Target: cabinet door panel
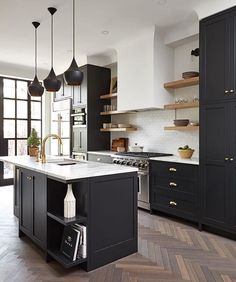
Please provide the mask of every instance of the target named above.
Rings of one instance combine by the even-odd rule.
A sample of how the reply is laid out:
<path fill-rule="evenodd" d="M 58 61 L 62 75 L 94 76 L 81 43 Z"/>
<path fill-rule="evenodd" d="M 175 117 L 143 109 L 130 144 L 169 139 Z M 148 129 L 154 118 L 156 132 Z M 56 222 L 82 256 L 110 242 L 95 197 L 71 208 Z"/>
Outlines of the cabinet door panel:
<path fill-rule="evenodd" d="M 46 194 L 46 180 L 44 175 L 35 173 L 34 177 L 34 181 L 33 208 L 33 235 L 39 242 L 43 247 L 46 246 Z"/>
<path fill-rule="evenodd" d="M 227 156 L 228 158 L 230 153 L 229 142 L 229 130 L 230 132 L 229 125 L 229 107 L 227 103 L 218 104 L 212 105 L 202 106 L 201 111 L 201 127 L 200 132 L 201 146 L 200 144 L 201 150 L 201 155 L 205 162 L 211 161 L 220 164 L 224 163 Z"/>
<path fill-rule="evenodd" d="M 229 227 L 234 230 L 235 233 L 236 231 L 236 165 L 232 165 L 230 170 L 229 187 L 229 196 L 228 200 L 229 204 L 228 206 L 229 224 L 230 225 Z"/>
<path fill-rule="evenodd" d="M 20 177 L 21 179 L 21 185 L 20 189 L 21 193 L 20 197 L 21 201 L 20 214 L 20 224 L 23 229 L 29 234 L 33 233 L 32 232 L 32 216 L 33 200 L 32 202 L 33 196 L 33 177 L 28 172 L 23 170 Z"/>
<path fill-rule="evenodd" d="M 73 135 L 72 144 L 73 152 L 86 152 L 87 150 L 87 130 L 86 128 L 74 127 L 73 128 Z"/>
<path fill-rule="evenodd" d="M 214 165 L 206 164 L 202 166 L 204 170 L 203 175 L 202 190 L 203 188 L 203 217 L 208 223 L 212 223 L 218 225 L 225 226 L 227 221 L 226 213 L 227 205 L 228 205 L 226 200 L 228 196 L 227 193 L 227 166 L 220 166 Z"/>
<path fill-rule="evenodd" d="M 231 22 L 231 39 L 232 37 L 231 44 L 231 57 L 230 64 L 231 62 L 230 69 L 230 80 L 231 78 L 230 86 L 230 90 L 231 90 L 235 91 L 229 95 L 233 98 L 236 98 L 236 76 L 235 78 L 236 70 L 236 32 L 236 12 L 234 12 L 232 13 Z"/>
<path fill-rule="evenodd" d="M 201 38 L 200 47 L 201 51 L 200 64 L 200 96 L 202 102 L 207 102 L 220 100 L 229 99 L 229 95 L 225 95 L 225 90 L 230 90 L 229 80 L 230 68 L 230 20 L 229 14 L 227 14 L 202 22 L 200 28 Z"/>

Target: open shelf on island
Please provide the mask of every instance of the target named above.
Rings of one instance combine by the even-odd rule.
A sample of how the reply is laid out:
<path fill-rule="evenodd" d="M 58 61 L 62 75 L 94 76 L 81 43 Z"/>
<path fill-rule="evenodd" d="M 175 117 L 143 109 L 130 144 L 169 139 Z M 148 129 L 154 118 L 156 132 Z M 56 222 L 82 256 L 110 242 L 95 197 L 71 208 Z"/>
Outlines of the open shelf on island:
<path fill-rule="evenodd" d="M 66 218 L 62 216 L 54 214 L 50 212 L 47 212 L 47 216 L 64 225 L 67 226 L 67 225 L 71 225 L 76 223 L 80 224 L 78 223 L 86 223 L 87 219 L 87 218 L 82 216 L 78 216 L 71 218 Z"/>
<path fill-rule="evenodd" d="M 172 130 L 183 131 L 187 131 L 198 130 L 199 128 L 199 126 L 193 126 L 189 125 L 187 126 L 170 126 L 164 127 L 164 130 L 170 130 L 174 131 Z"/>
<path fill-rule="evenodd" d="M 50 249 L 47 251 L 50 256 L 60 263 L 66 268 L 69 268 L 83 263 L 87 261 L 87 259 L 85 258 L 81 258 L 77 259 L 74 261 L 72 261 L 65 256 L 60 250 L 54 249 Z"/>
<path fill-rule="evenodd" d="M 199 77 L 194 77 L 192 78 L 185 79 L 169 82 L 165 83 L 164 86 L 167 89 L 174 89 L 186 87 L 197 85 L 199 84 Z"/>
<path fill-rule="evenodd" d="M 105 132 L 128 132 L 137 131 L 137 128 L 130 127 L 128 128 L 101 128 L 100 131 Z"/>
<path fill-rule="evenodd" d="M 117 93 L 113 93 L 111 94 L 102 95 L 101 94 L 100 99 L 110 99 L 117 98 Z"/>
<path fill-rule="evenodd" d="M 181 109 L 194 108 L 199 107 L 199 102 L 197 101 L 195 102 L 179 103 L 169 104 L 164 106 L 164 109 L 169 110 Z"/>

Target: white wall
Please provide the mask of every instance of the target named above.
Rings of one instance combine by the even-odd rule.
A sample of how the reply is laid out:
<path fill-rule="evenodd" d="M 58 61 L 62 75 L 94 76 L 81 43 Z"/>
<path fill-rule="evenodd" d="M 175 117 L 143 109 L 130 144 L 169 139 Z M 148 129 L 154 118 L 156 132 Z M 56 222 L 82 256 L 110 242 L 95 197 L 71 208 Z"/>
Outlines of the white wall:
<path fill-rule="evenodd" d="M 182 146 L 187 144 L 195 149 L 194 157 L 199 155 L 199 135 L 198 131 L 181 132 L 179 131 L 164 131 L 164 126 L 172 125 L 175 118 L 175 111 L 171 110 L 156 110 L 154 111 L 148 111 L 131 114 L 126 114 L 114 116 L 112 118 L 112 122 L 117 123 L 129 123 L 138 127 L 138 131 L 130 133 L 112 133 L 112 139 L 120 137 L 125 137 L 129 138 L 130 144 L 138 143 L 139 145 L 143 145 L 145 150 L 170 153 L 176 154 L 179 146 Z M 199 45 L 198 39 L 191 42 L 178 47 L 174 49 L 174 79 L 181 79 L 182 72 L 192 70 L 198 70 L 199 66 L 198 58 L 191 58 L 190 51 Z M 194 86 L 177 90 L 173 92 L 172 101 L 174 101 L 176 97 L 187 97 L 189 100 L 195 96 L 198 96 L 198 86 Z M 178 118 L 187 118 L 194 121 L 199 119 L 199 108 L 191 109 L 178 110 L 177 115 Z"/>

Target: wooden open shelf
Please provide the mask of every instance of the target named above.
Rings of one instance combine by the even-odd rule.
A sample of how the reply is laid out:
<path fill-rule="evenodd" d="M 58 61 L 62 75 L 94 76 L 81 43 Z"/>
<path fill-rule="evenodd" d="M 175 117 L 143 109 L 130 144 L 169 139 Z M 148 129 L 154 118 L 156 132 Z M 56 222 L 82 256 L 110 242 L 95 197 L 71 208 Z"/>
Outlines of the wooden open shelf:
<path fill-rule="evenodd" d="M 135 112 L 121 111 L 110 111 L 106 112 L 101 112 L 100 115 L 103 116 L 107 115 L 111 115 L 124 114 L 133 113 Z"/>
<path fill-rule="evenodd" d="M 117 93 L 114 93 L 112 94 L 101 95 L 100 98 L 101 99 L 105 99 L 103 100 L 110 99 L 117 98 Z"/>
<path fill-rule="evenodd" d="M 77 259 L 74 261 L 72 261 L 65 256 L 60 250 L 54 249 L 50 249 L 47 251 L 50 256 L 60 263 L 66 268 L 69 268 L 78 265 L 87 261 L 87 259 L 85 258 L 81 258 Z"/>
<path fill-rule="evenodd" d="M 68 225 L 72 225 L 76 223 L 81 224 L 81 223 L 85 224 L 87 222 L 87 218 L 82 216 L 78 216 L 71 218 L 67 218 L 48 212 L 47 211 L 47 216 L 62 224 L 66 226 Z"/>
<path fill-rule="evenodd" d="M 199 102 L 197 101 L 195 102 L 181 103 L 169 104 L 164 106 L 164 109 L 169 110 L 181 109 L 194 108 L 199 107 Z"/>
<path fill-rule="evenodd" d="M 137 128 L 131 127 L 129 128 L 101 128 L 100 131 L 103 132 L 128 132 L 137 131 Z"/>
<path fill-rule="evenodd" d="M 172 130 L 173 132 L 173 130 L 177 131 L 175 130 L 180 131 L 187 131 L 198 130 L 199 128 L 199 126 L 193 126 L 189 125 L 187 126 L 170 126 L 164 127 L 164 130 L 168 130 L 170 131 Z"/>
<path fill-rule="evenodd" d="M 186 87 L 197 85 L 199 84 L 199 77 L 195 77 L 193 78 L 183 79 L 181 80 L 169 82 L 164 84 L 164 87 L 167 89 L 174 89 Z"/>

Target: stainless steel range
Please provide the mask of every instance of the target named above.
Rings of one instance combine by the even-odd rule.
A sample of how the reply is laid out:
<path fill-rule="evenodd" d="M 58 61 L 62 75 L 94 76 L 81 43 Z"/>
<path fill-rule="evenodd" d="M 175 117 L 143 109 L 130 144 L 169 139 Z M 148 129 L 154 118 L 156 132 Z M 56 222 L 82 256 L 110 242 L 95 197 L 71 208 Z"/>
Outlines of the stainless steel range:
<path fill-rule="evenodd" d="M 137 167 L 138 169 L 139 188 L 138 197 L 138 207 L 148 210 L 150 210 L 149 191 L 149 159 L 152 157 L 156 157 L 171 156 L 172 154 L 159 153 L 147 152 L 124 152 L 122 153 L 116 153 L 114 158 L 113 159 L 113 163 L 116 164 Z"/>

